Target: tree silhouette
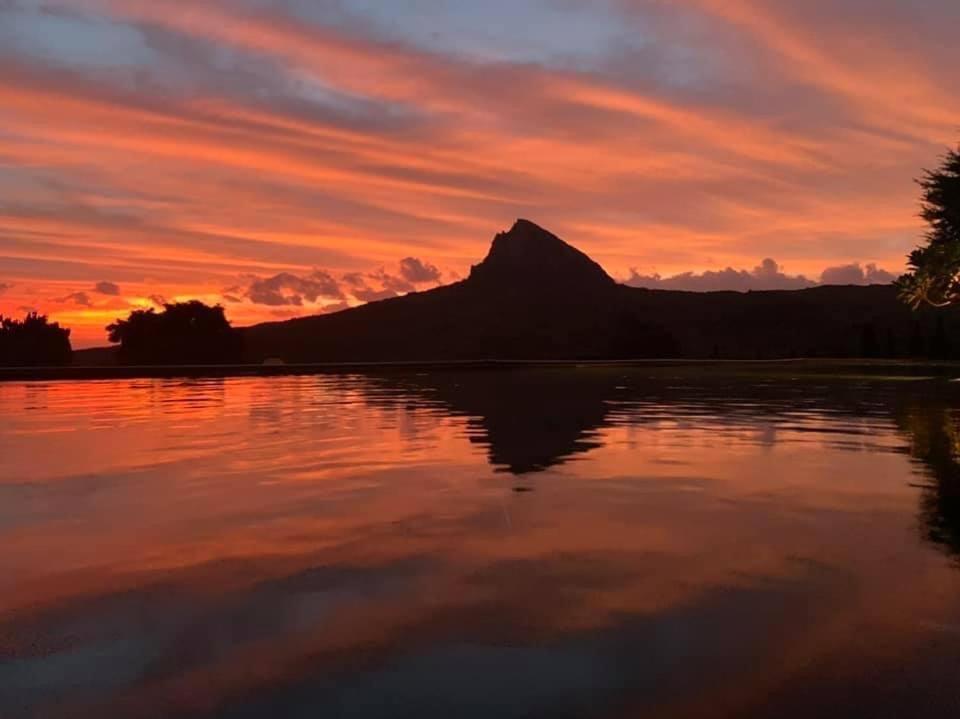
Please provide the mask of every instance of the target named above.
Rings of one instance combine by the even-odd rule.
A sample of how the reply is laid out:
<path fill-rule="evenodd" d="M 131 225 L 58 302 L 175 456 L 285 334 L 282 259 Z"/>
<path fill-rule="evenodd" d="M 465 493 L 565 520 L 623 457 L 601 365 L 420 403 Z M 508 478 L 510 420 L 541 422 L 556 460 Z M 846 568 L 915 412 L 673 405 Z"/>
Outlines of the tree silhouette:
<path fill-rule="evenodd" d="M 21 320 L 0 316 L 0 366 L 48 366 L 69 364 L 72 356 L 72 350 L 69 338 L 70 330 L 62 327 L 56 322 L 50 323 L 46 317 L 33 312 L 28 314 Z"/>
<path fill-rule="evenodd" d="M 939 308 L 960 302 L 960 150 L 951 150 L 946 154 L 939 168 L 933 171 L 926 171 L 918 183 L 922 189 L 922 217 L 930 226 L 926 234 L 926 244 L 916 249 L 910 254 L 908 262 L 911 271 L 898 280 L 901 297 L 915 309 L 926 303 Z"/>
<path fill-rule="evenodd" d="M 163 311 L 158 313 L 154 309 L 133 311 L 126 319 L 119 320 L 107 327 L 109 341 L 119 345 L 119 359 L 121 363 L 138 365 L 201 364 L 223 364 L 239 362 L 242 357 L 242 338 L 227 320 L 222 305 L 210 306 L 196 300 L 190 302 L 165 304 Z"/>

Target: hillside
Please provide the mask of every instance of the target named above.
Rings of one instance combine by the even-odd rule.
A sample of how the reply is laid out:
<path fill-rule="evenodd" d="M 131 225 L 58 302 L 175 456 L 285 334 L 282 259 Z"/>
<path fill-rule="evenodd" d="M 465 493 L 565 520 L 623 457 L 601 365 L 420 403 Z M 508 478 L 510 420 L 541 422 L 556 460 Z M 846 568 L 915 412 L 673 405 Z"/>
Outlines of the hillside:
<path fill-rule="evenodd" d="M 535 224 L 520 219 L 509 232 L 497 235 L 486 258 L 463 281 L 436 289 L 370 304 L 333 314 L 258 325 L 244 330 L 248 359 L 255 363 L 274 356 L 289 362 L 442 360 L 447 359 L 611 359 L 664 357 L 748 359 L 794 357 L 925 357 L 950 355 L 948 337 L 957 336 L 959 312 L 911 311 L 898 300 L 893 286 L 832 286 L 793 291 L 696 293 L 646 290 L 617 285 L 591 258 Z"/>

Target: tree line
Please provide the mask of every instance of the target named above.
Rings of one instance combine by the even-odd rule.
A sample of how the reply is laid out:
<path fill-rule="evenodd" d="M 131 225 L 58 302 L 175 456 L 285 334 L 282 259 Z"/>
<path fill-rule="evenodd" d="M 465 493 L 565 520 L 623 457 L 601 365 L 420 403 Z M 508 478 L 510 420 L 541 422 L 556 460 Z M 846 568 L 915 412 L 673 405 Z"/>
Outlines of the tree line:
<path fill-rule="evenodd" d="M 127 365 L 201 365 L 238 363 L 242 361 L 243 349 L 242 336 L 229 322 L 221 305 L 210 306 L 196 300 L 164 304 L 160 312 L 153 308 L 133 311 L 124 319 L 119 319 L 106 328 L 109 341 L 117 346 L 117 362 Z M 69 364 L 72 358 L 70 330 L 32 311 L 22 320 L 0 317 L 0 366 L 20 367 L 27 366 L 61 366 Z"/>
<path fill-rule="evenodd" d="M 47 365 L 55 366 L 69 364 L 73 350 L 70 343 L 70 330 L 62 327 L 57 322 L 50 322 L 48 318 L 35 312 L 30 312 L 21 320 L 0 316 L 0 365 L 13 367 Z"/>

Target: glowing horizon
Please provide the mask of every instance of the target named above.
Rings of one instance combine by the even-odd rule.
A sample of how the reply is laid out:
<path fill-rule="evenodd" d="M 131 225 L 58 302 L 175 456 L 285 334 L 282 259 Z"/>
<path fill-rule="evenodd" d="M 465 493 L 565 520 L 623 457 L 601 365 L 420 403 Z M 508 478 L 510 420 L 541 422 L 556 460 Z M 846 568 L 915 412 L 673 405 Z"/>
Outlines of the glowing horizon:
<path fill-rule="evenodd" d="M 813 0 L 798 7 L 787 0 L 693 0 L 679 5 L 643 0 L 556 3 L 545 0 L 440 3 L 277 0 L 14 0 L 0 9 L 0 315 L 35 309 L 72 328 L 76 348 L 105 343 L 104 325 L 136 308 L 189 298 L 222 303 L 238 325 L 336 309 L 454 280 L 483 258 L 494 234 L 527 216 L 586 252 L 619 280 L 654 283 L 657 277 L 696 277 L 700 287 L 832 281 L 888 281 L 922 234 L 913 179 L 959 137 L 960 98 L 951 92 L 951 71 L 960 55 L 952 36 L 960 8 L 948 0 L 926 2 L 923 14 L 907 0 Z"/>

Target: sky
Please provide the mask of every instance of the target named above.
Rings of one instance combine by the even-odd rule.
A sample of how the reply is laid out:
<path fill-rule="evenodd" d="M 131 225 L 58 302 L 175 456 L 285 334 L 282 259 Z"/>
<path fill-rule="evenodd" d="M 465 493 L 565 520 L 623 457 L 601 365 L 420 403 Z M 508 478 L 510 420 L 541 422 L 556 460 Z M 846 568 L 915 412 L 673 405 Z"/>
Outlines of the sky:
<path fill-rule="evenodd" d="M 960 3 L 950 0 L 314 0 L 0 0 L 0 314 L 40 311 L 72 328 L 75 347 L 104 344 L 104 325 L 134 309 L 193 298 L 224 304 L 232 321 L 239 325 L 331 311 L 457 280 L 485 255 L 493 235 L 523 216 L 552 230 L 596 259 L 614 278 L 641 286 L 703 290 L 791 288 L 817 284 L 887 282 L 903 270 L 906 253 L 922 239 L 915 178 L 960 139 L 960 94 L 955 93 Z"/>

